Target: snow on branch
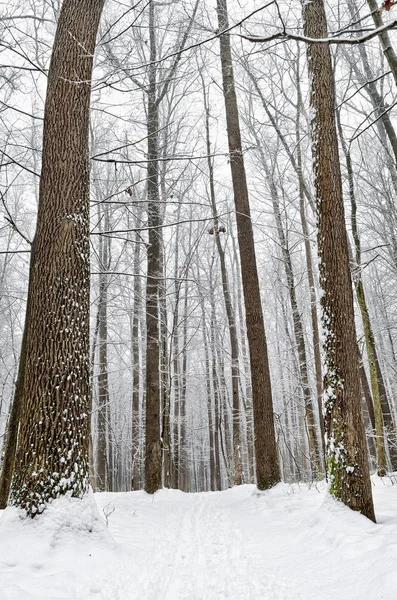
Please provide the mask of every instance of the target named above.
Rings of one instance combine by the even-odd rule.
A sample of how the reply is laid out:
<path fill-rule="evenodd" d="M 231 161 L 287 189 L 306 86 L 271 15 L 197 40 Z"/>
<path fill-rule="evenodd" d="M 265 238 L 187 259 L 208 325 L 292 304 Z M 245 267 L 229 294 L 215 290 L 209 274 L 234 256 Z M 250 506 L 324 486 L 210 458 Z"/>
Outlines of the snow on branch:
<path fill-rule="evenodd" d="M 292 40 L 304 42 L 310 44 L 346 44 L 353 45 L 363 43 L 372 39 L 391 29 L 395 29 L 397 26 L 397 20 L 394 20 L 375 29 L 362 36 L 353 38 L 336 37 L 312 38 L 301 35 L 290 33 L 284 30 L 271 35 L 263 37 L 259 36 L 252 36 L 241 34 L 236 34 L 242 38 L 255 43 L 267 43 L 278 39 L 287 40 Z"/>

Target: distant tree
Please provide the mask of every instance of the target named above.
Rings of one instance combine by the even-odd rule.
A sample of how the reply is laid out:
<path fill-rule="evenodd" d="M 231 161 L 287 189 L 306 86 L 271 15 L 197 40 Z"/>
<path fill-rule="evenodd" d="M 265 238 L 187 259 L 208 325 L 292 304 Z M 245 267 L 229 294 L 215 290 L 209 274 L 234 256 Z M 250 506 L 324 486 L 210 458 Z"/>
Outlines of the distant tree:
<path fill-rule="evenodd" d="M 21 406 L 19 436 L 11 494 L 12 504 L 24 508 L 31 517 L 43 511 L 50 500 L 68 492 L 79 498 L 87 491 L 89 478 L 89 417 L 90 405 L 89 324 L 89 174 L 88 137 L 91 80 L 96 37 L 104 0 L 64 0 L 59 17 L 49 72 L 44 121 L 42 168 L 36 235 L 33 242 L 28 297 L 28 310 L 26 322 L 26 358 L 21 380 Z"/>

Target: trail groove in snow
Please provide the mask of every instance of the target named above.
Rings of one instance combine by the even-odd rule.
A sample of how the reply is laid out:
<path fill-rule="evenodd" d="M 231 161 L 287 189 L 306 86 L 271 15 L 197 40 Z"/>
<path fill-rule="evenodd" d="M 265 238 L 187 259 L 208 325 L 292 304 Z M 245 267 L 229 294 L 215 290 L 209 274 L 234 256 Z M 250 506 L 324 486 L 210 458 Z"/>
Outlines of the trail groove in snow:
<path fill-rule="evenodd" d="M 282 484 L 263 494 L 256 494 L 254 486 L 243 486 L 222 492 L 190 494 L 165 489 L 151 496 L 143 492 L 94 495 L 101 515 L 108 513 L 108 532 L 95 525 L 94 534 L 88 534 L 80 517 L 80 528 L 68 530 L 68 524 L 73 523 L 64 507 L 41 526 L 38 520 L 32 525 L 6 515 L 0 522 L 0 600 L 358 600 L 397 600 L 397 577 L 395 566 L 397 559 L 397 487 L 373 477 L 377 514 L 379 525 L 375 525 L 327 497 L 324 486 L 320 489 Z"/>

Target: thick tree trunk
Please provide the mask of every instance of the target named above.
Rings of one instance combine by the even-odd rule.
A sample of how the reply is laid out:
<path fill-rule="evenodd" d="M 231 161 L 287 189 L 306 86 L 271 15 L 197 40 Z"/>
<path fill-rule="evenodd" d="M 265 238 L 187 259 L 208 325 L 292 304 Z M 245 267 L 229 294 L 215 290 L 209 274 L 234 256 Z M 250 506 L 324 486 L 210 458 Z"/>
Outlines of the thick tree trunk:
<path fill-rule="evenodd" d="M 330 50 L 327 44 L 310 44 L 307 51 L 309 72 L 312 80 L 310 99 L 313 113 L 312 122 L 312 144 L 318 212 L 318 239 L 320 262 L 320 282 L 323 290 L 322 307 L 322 318 L 325 331 L 325 352 L 327 371 L 325 379 L 325 398 L 327 441 L 327 460 L 331 483 L 330 493 L 350 507 L 375 521 L 361 401 L 358 354 L 354 318 L 353 299 L 343 201 L 337 134 L 335 119 L 334 84 Z M 304 34 L 312 38 L 322 38 L 327 36 L 327 24 L 323 0 L 313 0 L 304 4 Z"/>
<path fill-rule="evenodd" d="M 43 511 L 50 500 L 68 492 L 79 498 L 87 491 L 89 480 L 89 413 L 91 406 L 89 348 L 89 168 L 88 142 L 90 89 L 96 36 L 104 0 L 64 0 L 59 17 L 50 66 L 44 120 L 43 153 L 37 228 L 33 246 L 28 297 L 29 317 L 26 323 L 26 362 L 21 399 L 21 421 L 12 487 L 12 501 L 32 516 Z"/>
<path fill-rule="evenodd" d="M 248 343 L 249 342 L 255 434 L 256 468 L 258 489 L 267 489 L 280 482 L 280 476 L 274 426 L 271 383 L 266 340 L 256 261 L 253 231 L 241 140 L 240 128 L 231 52 L 230 34 L 220 34 L 220 48 L 223 86 L 231 170 L 234 194 L 245 307 Z M 227 0 L 217 0 L 218 26 L 221 32 L 228 28 Z"/>

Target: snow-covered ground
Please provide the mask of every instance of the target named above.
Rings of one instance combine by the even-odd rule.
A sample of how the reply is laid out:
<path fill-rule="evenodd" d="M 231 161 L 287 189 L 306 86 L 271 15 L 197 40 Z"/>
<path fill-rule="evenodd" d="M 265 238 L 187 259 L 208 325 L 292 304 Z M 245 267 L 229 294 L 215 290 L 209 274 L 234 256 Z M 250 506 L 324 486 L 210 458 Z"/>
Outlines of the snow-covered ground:
<path fill-rule="evenodd" d="M 20 519 L 18 511 L 8 507 L 0 522 L 0 600 L 246 600 L 397 600 L 397 486 L 389 479 L 372 478 L 378 524 L 374 524 L 329 498 L 323 485 L 315 487 L 282 484 L 258 496 L 253 486 L 243 486 L 222 492 L 193 494 L 164 490 L 152 496 L 140 492 L 95 494 L 100 519 L 92 496 L 81 502 L 64 499 L 54 502 L 41 517 L 33 520 Z M 107 514 L 108 528 L 103 524 Z"/>

